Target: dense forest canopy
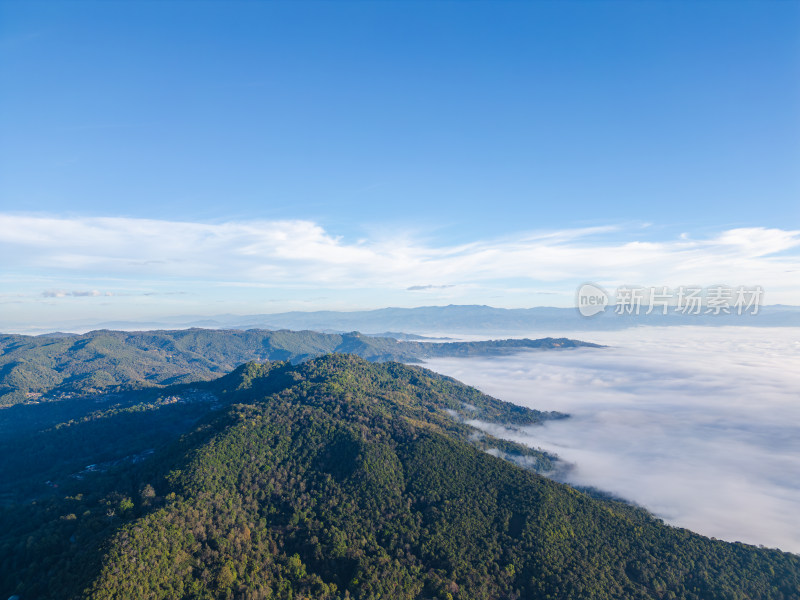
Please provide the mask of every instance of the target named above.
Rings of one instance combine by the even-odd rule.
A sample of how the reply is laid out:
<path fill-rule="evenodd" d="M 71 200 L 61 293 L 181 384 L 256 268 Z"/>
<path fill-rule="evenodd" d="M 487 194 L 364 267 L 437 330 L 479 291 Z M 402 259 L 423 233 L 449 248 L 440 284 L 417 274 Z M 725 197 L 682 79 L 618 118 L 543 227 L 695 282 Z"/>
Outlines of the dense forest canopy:
<path fill-rule="evenodd" d="M 514 339 L 489 341 L 432 343 L 362 335 L 358 333 L 331 334 L 308 331 L 223 330 L 189 329 L 188 330 L 131 332 L 100 330 L 81 335 L 62 334 L 38 336 L 0 335 L 0 406 L 65 397 L 77 392 L 163 385 L 215 378 L 248 361 L 285 361 L 298 362 L 332 352 L 356 354 L 372 361 L 418 362 L 426 358 L 450 356 L 476 356 L 499 355 L 528 350 L 553 350 L 582 347 L 600 347 L 595 344 L 562 338 Z"/>
<path fill-rule="evenodd" d="M 530 425 L 559 416 L 516 407 L 424 369 L 392 362 L 374 364 L 352 355 L 329 355 L 296 365 L 286 362 L 245 365 L 217 380 L 121 399 L 118 409 L 48 429 L 54 433 L 106 424 L 120 432 L 130 419 L 152 419 L 162 411 L 190 422 L 182 436 L 165 430 L 129 447 L 126 459 L 58 480 L 60 487 L 27 502 L 9 502 L 0 515 L 0 591 L 35 598 L 439 598 L 443 599 L 558 598 L 797 598 L 800 582 L 800 557 L 778 551 L 710 539 L 666 525 L 639 508 L 591 497 L 486 452 L 490 449 L 526 452 L 480 436 L 463 421 L 472 414 L 489 421 Z M 164 399 L 193 393 L 197 401 L 164 403 Z M 540 467 L 546 471 L 548 457 L 542 453 Z M 52 443 L 69 443 L 69 435 Z"/>

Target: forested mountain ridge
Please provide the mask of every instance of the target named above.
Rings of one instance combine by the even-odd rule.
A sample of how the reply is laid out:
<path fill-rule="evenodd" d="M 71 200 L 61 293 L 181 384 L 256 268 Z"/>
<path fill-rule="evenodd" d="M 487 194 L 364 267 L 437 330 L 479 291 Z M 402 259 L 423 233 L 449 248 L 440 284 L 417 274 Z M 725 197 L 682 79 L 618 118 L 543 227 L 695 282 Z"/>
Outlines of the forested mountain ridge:
<path fill-rule="evenodd" d="M 677 598 L 705 599 L 797 598 L 800 582 L 800 557 L 780 552 L 718 541 L 667 526 L 638 509 L 595 499 L 484 452 L 461 417 L 473 414 L 498 422 L 533 423 L 546 416 L 507 405 L 426 370 L 394 363 L 373 364 L 353 356 L 331 355 L 294 365 L 286 363 L 250 364 L 203 387 L 216 396 L 222 408 L 212 412 L 178 442 L 138 465 L 124 466 L 115 479 L 112 472 L 76 483 L 64 505 L 52 505 L 52 521 L 42 526 L 43 539 L 28 533 L 16 542 L 2 536 L 4 586 L 19 572 L 29 583 L 9 590 L 38 598 L 287 598 L 356 599 Z M 77 487 L 104 488 L 103 497 L 77 499 Z M 62 552 L 44 559 L 35 552 L 51 544 Z"/>
<path fill-rule="evenodd" d="M 164 385 L 215 378 L 248 361 L 283 360 L 298 362 L 332 352 L 356 354 L 372 361 L 417 362 L 426 358 L 446 356 L 499 355 L 530 349 L 557 349 L 599 346 L 567 338 L 531 340 L 516 339 L 474 342 L 425 343 L 361 335 L 356 332 L 345 334 L 328 334 L 309 331 L 219 330 L 189 329 L 189 330 L 133 332 L 100 330 L 81 335 L 48 335 L 42 336 L 0 335 L 0 406 L 40 399 L 39 394 L 56 398 L 76 392 Z"/>
<path fill-rule="evenodd" d="M 230 404 L 246 389 L 246 397 L 271 395 L 278 385 L 286 385 L 285 377 L 294 368 L 289 362 L 272 362 L 267 364 L 249 363 L 216 380 L 114 393 L 89 394 L 59 401 L 15 405 L 0 412 L 0 505 L 13 505 L 52 496 L 56 489 L 88 474 L 92 475 L 146 452 L 161 448 L 189 430 L 200 419 Z M 542 472 L 550 472 L 555 466 L 551 456 L 511 442 L 477 434 L 474 429 L 463 424 L 468 418 L 510 425 L 529 425 L 568 416 L 561 413 L 536 411 L 492 398 L 445 376 L 424 369 L 407 367 L 403 372 L 423 381 L 426 392 L 417 400 L 427 407 L 425 417 L 485 448 Z M 251 381 L 259 382 L 255 391 L 248 386 Z"/>
<path fill-rule="evenodd" d="M 130 516 L 158 501 L 147 496 L 144 483 L 160 481 L 193 442 L 178 447 L 178 459 L 169 446 L 202 419 L 213 419 L 233 402 L 248 403 L 271 394 L 301 377 L 289 362 L 274 362 L 266 364 L 249 363 L 216 380 L 113 394 L 107 393 L 44 403 L 12 406 L 0 414 L 0 509 L 0 598 L 5 591 L 25 592 L 24 597 L 63 598 L 68 588 L 74 598 L 91 577 L 105 539 Z M 482 449 L 494 451 L 545 473 L 553 468 L 553 457 L 542 452 L 479 433 L 462 422 L 469 417 L 491 422 L 527 425 L 566 415 L 532 410 L 494 399 L 452 379 L 418 367 L 390 364 L 380 380 L 386 394 L 391 386 L 396 399 L 406 398 L 406 389 L 415 388 L 419 394 L 414 401 L 413 417 L 447 431 Z M 59 574 L 45 577 L 41 574 L 56 570 Z M 390 410 L 401 411 L 399 403 Z"/>

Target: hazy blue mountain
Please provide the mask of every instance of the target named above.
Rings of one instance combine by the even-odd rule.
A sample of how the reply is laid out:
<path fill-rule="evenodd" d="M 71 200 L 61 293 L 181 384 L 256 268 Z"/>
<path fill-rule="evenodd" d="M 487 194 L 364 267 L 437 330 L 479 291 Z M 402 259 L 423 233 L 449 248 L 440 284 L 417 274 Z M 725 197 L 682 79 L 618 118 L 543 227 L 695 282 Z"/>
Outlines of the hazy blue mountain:
<path fill-rule="evenodd" d="M 63 329 L 82 331 L 93 329 L 136 330 L 151 329 L 172 329 L 198 327 L 214 329 L 306 329 L 324 332 L 338 333 L 358 330 L 372 335 L 387 332 L 401 332 L 387 335 L 387 337 L 444 332 L 450 333 L 503 334 L 529 334 L 533 332 L 617 330 L 640 326 L 677 326 L 692 325 L 707 326 L 800 327 L 800 307 L 775 305 L 761 307 L 756 315 L 719 314 L 682 315 L 674 312 L 664 315 L 655 311 L 647 316 L 645 307 L 640 315 L 617 315 L 612 308 L 607 308 L 605 312 L 590 318 L 582 317 L 575 308 L 540 307 L 515 309 L 506 309 L 480 305 L 451 305 L 408 308 L 388 308 L 366 311 L 342 312 L 338 311 L 294 312 L 252 315 L 178 316 L 149 321 L 76 322 L 57 327 Z"/>
<path fill-rule="evenodd" d="M 784 326 L 800 326 L 800 307 L 770 306 L 761 308 L 757 315 L 719 314 L 683 315 L 672 312 L 665 315 L 654 312 L 649 315 L 616 315 L 612 309 L 591 318 L 582 317 L 575 308 L 542 307 L 523 309 L 505 309 L 479 305 L 450 305 L 412 308 L 388 308 L 370 311 L 346 312 L 325 311 L 313 312 L 292 312 L 268 315 L 250 316 L 242 319 L 247 322 L 259 322 L 272 328 L 353 330 L 366 331 L 398 331 L 418 333 L 443 332 L 461 332 L 465 333 L 500 332 L 504 333 L 542 331 L 615 330 L 638 326 L 668 326 L 691 325 L 711 326 L 742 325 L 763 327 Z M 230 317 L 223 320 L 233 324 L 237 318 Z"/>

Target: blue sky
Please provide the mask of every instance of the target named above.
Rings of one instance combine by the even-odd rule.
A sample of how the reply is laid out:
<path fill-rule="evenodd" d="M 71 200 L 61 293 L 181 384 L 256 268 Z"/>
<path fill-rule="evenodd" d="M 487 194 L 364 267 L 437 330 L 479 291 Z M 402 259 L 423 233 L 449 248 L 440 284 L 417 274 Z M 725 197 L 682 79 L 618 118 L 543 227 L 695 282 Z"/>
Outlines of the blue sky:
<path fill-rule="evenodd" d="M 0 2 L 0 249 L 6 257 L 0 283 L 1 327 L 56 319 L 220 313 L 480 302 L 500 306 L 568 305 L 577 281 L 677 285 L 683 283 L 765 285 L 768 302 L 800 303 L 800 3 L 780 2 Z"/>

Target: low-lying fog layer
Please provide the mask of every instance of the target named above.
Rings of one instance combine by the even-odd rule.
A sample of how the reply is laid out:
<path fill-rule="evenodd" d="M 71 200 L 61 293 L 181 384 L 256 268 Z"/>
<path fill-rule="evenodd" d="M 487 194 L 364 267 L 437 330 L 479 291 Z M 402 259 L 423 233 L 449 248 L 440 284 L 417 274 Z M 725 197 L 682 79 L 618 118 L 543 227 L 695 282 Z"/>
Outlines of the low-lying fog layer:
<path fill-rule="evenodd" d="M 714 328 L 643 328 L 617 332 L 570 333 L 570 337 L 612 346 L 601 350 L 586 349 L 558 352 L 530 352 L 509 357 L 485 359 L 435 359 L 425 365 L 477 387 L 490 395 L 532 408 L 569 412 L 572 418 L 514 431 L 492 429 L 492 433 L 552 451 L 575 466 L 567 476 L 569 482 L 607 490 L 644 506 L 668 522 L 713 537 L 800 552 L 800 329 Z"/>

